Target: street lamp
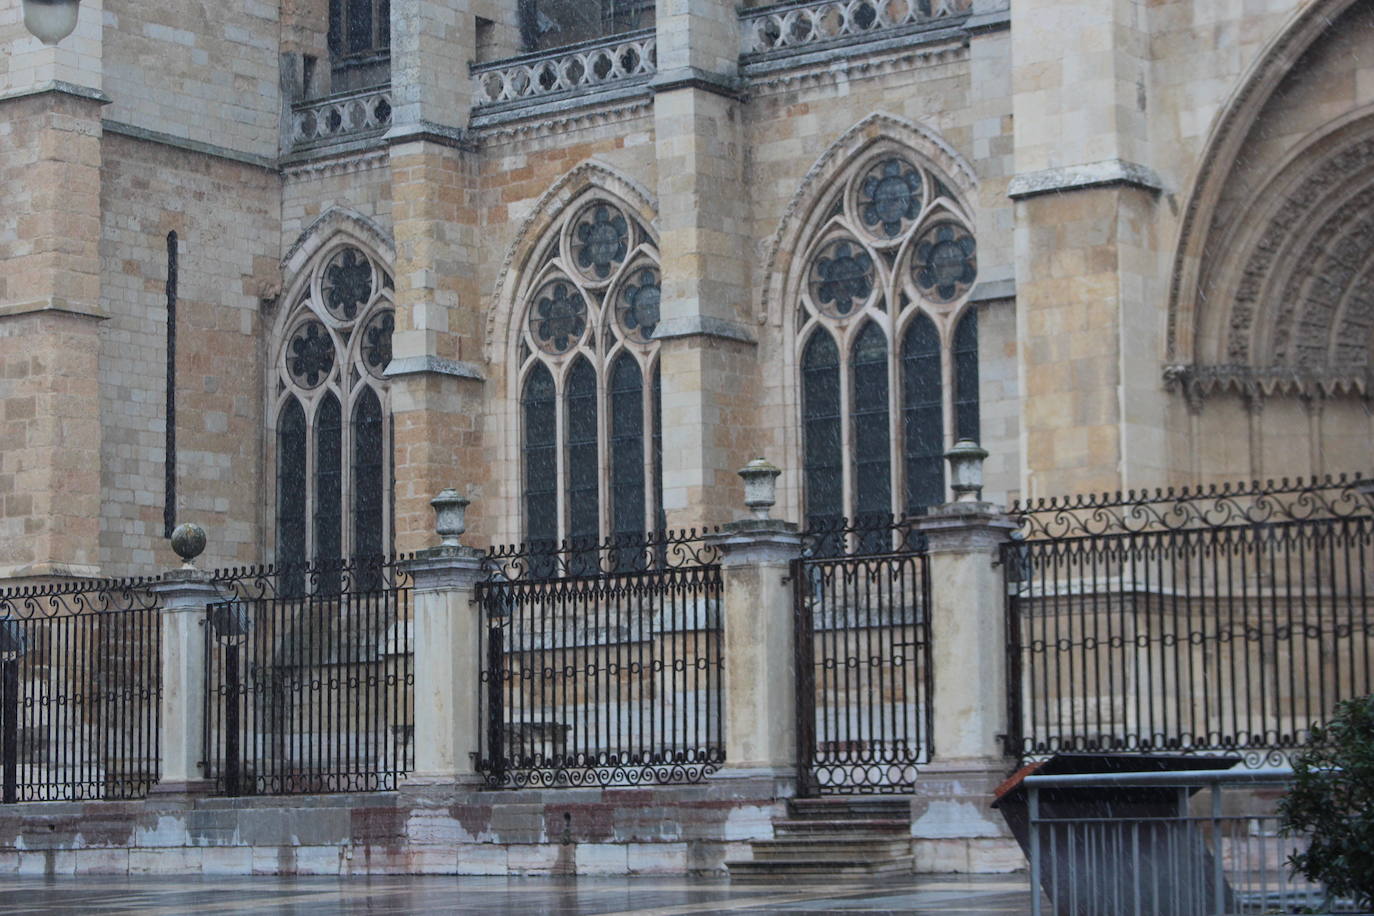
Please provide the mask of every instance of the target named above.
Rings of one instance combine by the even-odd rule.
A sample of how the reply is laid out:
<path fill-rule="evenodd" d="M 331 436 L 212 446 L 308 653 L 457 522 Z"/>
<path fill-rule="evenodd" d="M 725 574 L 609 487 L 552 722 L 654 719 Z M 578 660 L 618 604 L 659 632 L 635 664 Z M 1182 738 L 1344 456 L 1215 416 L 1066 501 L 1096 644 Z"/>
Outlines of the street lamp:
<path fill-rule="evenodd" d="M 24 24 L 29 31 L 47 45 L 55 45 L 72 33 L 77 25 L 80 0 L 23 0 Z"/>

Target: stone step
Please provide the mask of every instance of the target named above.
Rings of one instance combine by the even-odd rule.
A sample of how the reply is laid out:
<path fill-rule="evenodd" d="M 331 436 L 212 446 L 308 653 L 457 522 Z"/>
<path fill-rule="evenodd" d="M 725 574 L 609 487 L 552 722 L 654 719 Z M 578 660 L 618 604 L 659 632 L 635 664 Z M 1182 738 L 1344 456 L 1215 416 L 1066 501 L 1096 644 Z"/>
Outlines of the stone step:
<path fill-rule="evenodd" d="M 788 803 L 790 819 L 812 820 L 837 819 L 909 819 L 911 815 L 910 798 L 903 796 L 893 797 L 853 797 L 810 799 L 791 799 Z"/>
<path fill-rule="evenodd" d="M 821 841 L 805 838 L 789 838 L 752 842 L 752 846 L 755 861 L 784 861 L 825 862 L 861 859 L 874 862 L 911 856 L 911 838 L 846 836 L 827 841 Z"/>
<path fill-rule="evenodd" d="M 801 819 L 789 817 L 774 823 L 775 835 L 788 836 L 831 835 L 839 833 L 882 834 L 909 835 L 910 818 Z"/>
<path fill-rule="evenodd" d="M 914 868 L 914 858 L 910 855 L 885 860 L 839 859 L 807 862 L 799 861 L 726 861 L 731 880 L 742 883 L 763 882 L 797 876 L 824 876 L 828 879 L 864 878 L 884 874 L 911 873 Z"/>

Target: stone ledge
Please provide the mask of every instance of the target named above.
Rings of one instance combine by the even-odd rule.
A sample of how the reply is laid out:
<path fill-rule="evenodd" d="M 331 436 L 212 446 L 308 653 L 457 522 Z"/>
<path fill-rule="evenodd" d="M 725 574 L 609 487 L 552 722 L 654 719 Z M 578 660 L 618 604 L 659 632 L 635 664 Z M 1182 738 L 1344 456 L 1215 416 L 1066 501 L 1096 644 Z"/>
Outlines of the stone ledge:
<path fill-rule="evenodd" d="M 1093 163 L 1047 169 L 1016 175 L 1010 181 L 1007 194 L 1012 200 L 1021 200 L 1052 193 L 1112 186 L 1134 187 L 1156 193 L 1163 191 L 1163 181 L 1155 171 L 1143 165 L 1119 159 L 1111 159 Z"/>
<path fill-rule="evenodd" d="M 431 373 L 484 382 L 486 379 L 478 365 L 464 361 L 455 361 L 431 355 L 393 358 L 384 371 L 384 376 L 390 378 Z"/>
<path fill-rule="evenodd" d="M 742 324 L 725 319 L 699 315 L 677 318 L 663 319 L 657 326 L 652 336 L 654 340 L 667 340 L 690 337 L 709 337 L 730 340 L 756 345 L 756 339 Z"/>

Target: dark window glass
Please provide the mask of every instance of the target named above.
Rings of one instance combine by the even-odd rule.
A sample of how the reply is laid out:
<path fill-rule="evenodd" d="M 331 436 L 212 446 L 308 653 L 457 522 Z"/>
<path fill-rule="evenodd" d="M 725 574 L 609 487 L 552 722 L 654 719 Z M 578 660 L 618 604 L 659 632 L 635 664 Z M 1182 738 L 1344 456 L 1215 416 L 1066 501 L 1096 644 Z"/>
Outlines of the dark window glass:
<path fill-rule="evenodd" d="M 837 525 L 843 514 L 843 472 L 839 361 L 838 349 L 830 334 L 822 330 L 816 332 L 804 350 L 802 364 L 805 499 L 808 525 L 813 528 Z"/>
<path fill-rule="evenodd" d="M 557 481 L 556 406 L 554 382 L 548 368 L 538 363 L 527 378 L 523 392 L 525 485 L 524 492 L 526 523 L 526 536 L 531 553 L 535 559 L 530 573 L 545 577 L 552 573 L 552 553 L 557 543 Z"/>
<path fill-rule="evenodd" d="M 610 395 L 611 429 L 610 434 L 612 535 L 632 544 L 645 532 L 644 396 L 642 372 L 634 358 L 626 352 L 616 359 L 610 375 Z M 617 558 L 616 569 L 632 569 L 637 555 L 630 551 L 630 555 Z"/>
<path fill-rule="evenodd" d="M 944 502 L 943 435 L 943 412 L 939 332 L 926 314 L 918 314 L 905 333 L 902 347 L 903 435 L 906 492 L 905 509 L 908 514 L 920 514 L 930 507 Z"/>
<path fill-rule="evenodd" d="M 854 463 L 854 519 L 860 529 L 872 529 L 891 516 L 891 454 L 889 420 L 889 394 L 887 341 L 880 327 L 870 322 L 854 341 L 852 355 Z M 868 550 L 880 549 L 881 531 L 870 531 L 876 538 L 863 546 Z"/>
<path fill-rule="evenodd" d="M 378 562 L 383 552 L 384 510 L 383 483 L 384 463 L 382 407 L 376 393 L 365 386 L 355 405 L 353 420 L 353 550 L 355 558 L 359 558 L 357 584 L 364 590 L 379 587 L 381 567 Z"/>
<path fill-rule="evenodd" d="M 389 47 L 390 0 L 331 0 L 328 37 L 330 50 L 336 55 L 348 56 L 384 51 Z"/>
<path fill-rule="evenodd" d="M 657 530 L 662 531 L 667 528 L 663 491 L 663 464 L 662 391 L 660 366 L 655 364 L 652 379 L 652 402 L 651 406 L 653 427 L 652 436 L 654 488 L 654 523 Z"/>
<path fill-rule="evenodd" d="M 585 359 L 578 359 L 568 376 L 565 402 L 567 435 L 566 456 L 567 473 L 568 535 L 571 543 L 584 549 L 570 555 L 571 575 L 589 575 L 596 571 L 596 549 L 600 531 L 599 516 L 599 499 L 597 385 L 596 372 Z"/>
<path fill-rule="evenodd" d="M 299 401 L 292 396 L 284 405 L 279 419 L 277 442 L 277 561 L 280 566 L 298 568 L 288 572 L 282 586 L 287 595 L 300 594 L 305 579 L 299 568 L 306 559 L 306 420 L 304 411 Z"/>
<path fill-rule="evenodd" d="M 340 405 L 336 396 L 331 391 L 321 400 L 316 419 L 316 470 L 314 520 L 315 542 L 315 562 L 321 566 L 320 588 L 326 593 L 337 590 L 337 572 L 329 573 L 329 569 L 337 570 L 342 553 L 342 418 Z"/>
<path fill-rule="evenodd" d="M 979 386 L 977 313 L 971 307 L 956 325 L 953 352 L 954 365 L 956 438 L 980 441 Z"/>

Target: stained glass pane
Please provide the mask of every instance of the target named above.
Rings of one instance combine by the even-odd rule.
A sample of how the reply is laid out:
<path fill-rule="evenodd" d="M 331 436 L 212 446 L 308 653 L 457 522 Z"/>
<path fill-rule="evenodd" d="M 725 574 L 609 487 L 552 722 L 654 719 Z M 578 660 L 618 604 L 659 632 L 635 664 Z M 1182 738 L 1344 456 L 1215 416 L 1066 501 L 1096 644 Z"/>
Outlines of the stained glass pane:
<path fill-rule="evenodd" d="M 906 514 L 920 514 L 930 507 L 944 502 L 944 445 L 940 342 L 938 332 L 930 318 L 919 313 L 904 335 L 902 355 L 903 414 L 903 440 L 906 490 L 905 508 Z"/>
<path fill-rule="evenodd" d="M 288 567 L 302 565 L 306 558 L 306 421 L 304 411 L 299 401 L 293 397 L 286 402 L 279 418 L 277 444 L 277 563 Z M 304 575 L 298 570 L 287 574 L 283 587 L 287 595 L 300 594 L 303 589 Z"/>
<path fill-rule="evenodd" d="M 852 351 L 854 464 L 854 497 L 855 521 L 861 529 L 872 528 L 891 516 L 891 452 L 889 422 L 889 388 L 886 337 L 876 323 L 869 323 L 855 340 Z M 879 549 L 881 545 L 875 542 L 862 545 L 868 550 Z"/>
<path fill-rule="evenodd" d="M 537 363 L 526 380 L 522 401 L 524 420 L 525 507 L 526 537 L 535 560 L 531 572 L 537 576 L 547 576 L 553 573 L 551 555 L 557 541 L 557 476 L 556 407 L 554 382 L 548 368 Z"/>
<path fill-rule="evenodd" d="M 612 533 L 632 542 L 645 531 L 644 398 L 642 373 L 635 359 L 628 354 L 622 354 L 614 363 L 611 374 L 610 406 L 611 412 L 611 455 Z M 617 560 L 617 568 L 632 569 L 639 555 L 633 551 Z"/>
<path fill-rule="evenodd" d="M 347 43 L 346 52 L 351 53 L 361 53 L 371 50 L 373 45 L 373 0 L 347 0 Z"/>
<path fill-rule="evenodd" d="M 316 469 L 314 518 L 315 540 L 315 561 L 327 569 L 331 565 L 336 568 L 342 556 L 342 420 L 340 403 L 332 392 L 325 395 L 318 409 L 316 421 Z M 337 589 L 337 575 L 321 574 L 320 588 L 327 593 Z"/>
<path fill-rule="evenodd" d="M 835 526 L 843 515 L 843 461 L 841 439 L 841 410 L 838 348 L 829 333 L 823 330 L 816 332 L 804 350 L 802 364 L 805 499 L 808 525 L 814 527 Z"/>
<path fill-rule="evenodd" d="M 596 572 L 596 548 L 600 533 L 596 379 L 595 369 L 584 359 L 578 359 L 569 374 L 565 398 L 567 442 L 566 446 L 568 525 L 568 536 L 571 543 L 588 549 L 570 556 L 570 574 L 575 575 L 588 575 Z"/>
<path fill-rule="evenodd" d="M 956 438 L 980 441 L 979 377 L 977 315 L 976 310 L 970 309 L 956 325 L 953 351 L 954 365 Z"/>
<path fill-rule="evenodd" d="M 383 553 L 384 519 L 384 480 L 383 418 L 380 401 L 372 388 L 364 388 L 355 405 L 353 420 L 353 468 L 352 497 L 353 519 L 353 553 L 355 558 L 368 560 L 358 564 L 357 586 L 365 590 L 379 587 L 381 568 L 377 561 Z"/>
<path fill-rule="evenodd" d="M 653 452 L 654 496 L 654 522 L 656 530 L 663 531 L 667 526 L 663 494 L 663 447 L 662 424 L 662 391 L 660 366 L 656 364 L 652 375 L 652 401 L 651 406 L 653 422 L 652 444 Z"/>

